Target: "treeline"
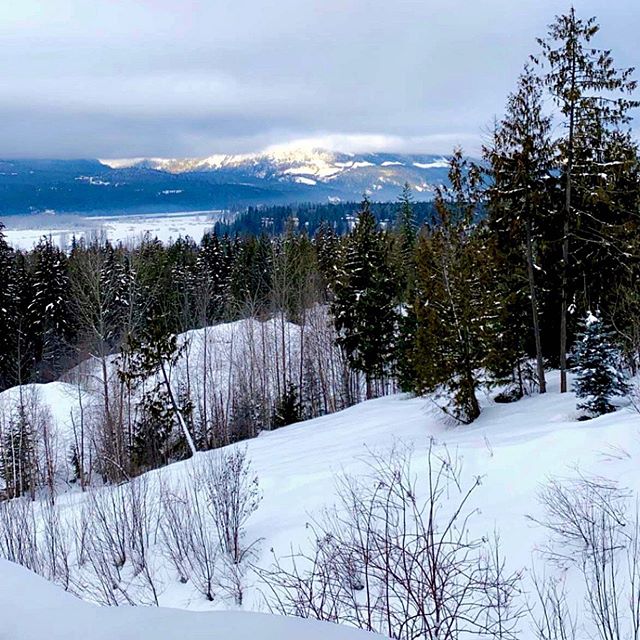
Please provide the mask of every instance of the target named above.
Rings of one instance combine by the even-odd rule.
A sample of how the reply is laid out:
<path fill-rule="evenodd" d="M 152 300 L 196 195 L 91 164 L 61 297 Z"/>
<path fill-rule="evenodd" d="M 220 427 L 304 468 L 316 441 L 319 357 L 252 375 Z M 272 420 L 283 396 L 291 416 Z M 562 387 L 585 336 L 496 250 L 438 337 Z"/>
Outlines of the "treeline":
<path fill-rule="evenodd" d="M 312 236 L 318 232 L 321 226 L 330 226 L 335 233 L 342 236 L 352 230 L 361 205 L 356 202 L 341 202 L 328 204 L 304 203 L 292 205 L 249 207 L 229 220 L 217 222 L 213 230 L 220 235 L 259 235 L 263 234 L 274 235 L 281 235 L 292 229 L 304 232 Z M 397 215 L 395 202 L 370 202 L 370 209 L 379 224 L 386 227 L 393 225 Z M 412 203 L 415 221 L 419 226 L 433 219 L 434 205 L 431 201 Z"/>
<path fill-rule="evenodd" d="M 581 376 L 580 394 L 601 396 L 585 405 L 592 415 L 613 409 L 608 397 L 623 388 L 616 367 L 636 372 L 640 350 L 640 292 L 637 285 L 639 265 L 640 157 L 629 127 L 636 84 L 629 69 L 617 69 L 609 52 L 593 47 L 598 25 L 570 14 L 558 17 L 520 78 L 477 166 L 456 150 L 451 159 L 449 186 L 439 188 L 429 206 L 414 203 L 408 184 L 392 209 L 363 200 L 351 225 L 340 228 L 335 217 L 314 226 L 299 213 L 325 211 L 322 207 L 279 208 L 251 212 L 259 233 L 228 234 L 220 227 L 197 244 L 186 237 L 168 246 L 148 237 L 136 248 L 102 242 L 75 242 L 68 256 L 44 238 L 32 252 L 12 251 L 0 236 L 0 381 L 2 387 L 56 378 L 73 364 L 88 360 L 95 365 L 99 399 L 86 445 L 84 434 L 75 439 L 72 456 L 78 480 L 97 473 L 105 480 L 117 480 L 205 449 L 253 436 L 257 432 L 326 413 L 400 388 L 419 394 L 434 392 L 441 407 L 463 424 L 479 416 L 478 390 L 488 385 L 505 385 L 500 400 L 513 401 L 526 393 L 546 391 L 548 367 L 560 368 L 561 390 L 566 391 L 568 362 L 578 335 L 585 336 L 575 354 L 590 375 Z M 33 489 L 33 421 L 23 406 L 14 413 L 3 432 L 4 476 L 12 496 Z M 176 334 L 230 320 L 254 318 L 250 334 L 212 343 L 204 332 L 195 369 L 179 365 L 189 356 L 190 342 L 177 340 Z M 258 218 L 267 210 L 275 222 L 270 234 Z M 350 205 L 332 205 L 342 216 Z M 225 364 L 215 361 L 225 349 Z"/>

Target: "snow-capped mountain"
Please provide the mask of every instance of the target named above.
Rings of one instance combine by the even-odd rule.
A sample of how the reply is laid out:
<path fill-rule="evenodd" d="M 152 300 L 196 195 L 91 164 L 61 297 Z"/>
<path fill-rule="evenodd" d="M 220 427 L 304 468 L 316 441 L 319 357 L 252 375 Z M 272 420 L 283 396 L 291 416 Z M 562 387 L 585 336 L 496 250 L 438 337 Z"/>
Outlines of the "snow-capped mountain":
<path fill-rule="evenodd" d="M 0 160 L 0 215 L 20 214 L 47 211 L 57 212 L 121 214 L 224 209 L 251 205 L 308 202 L 359 201 L 365 192 L 376 201 L 395 201 L 405 183 L 409 183 L 419 201 L 431 199 L 435 186 L 447 181 L 447 158 L 439 155 L 411 155 L 392 153 L 348 153 L 304 146 L 279 146 L 257 153 L 234 155 L 214 155 L 204 158 L 142 158 L 63 161 L 59 160 Z"/>
<path fill-rule="evenodd" d="M 228 155 L 218 154 L 203 158 L 156 158 L 106 159 L 100 160 L 104 165 L 113 169 L 124 169 L 143 168 L 175 174 L 200 173 L 214 173 L 227 179 L 243 176 L 245 179 L 294 183 L 309 186 L 324 184 L 341 189 L 355 189 L 354 196 L 358 197 L 365 191 L 373 193 L 391 190 L 397 191 L 407 181 L 417 193 L 432 192 L 434 185 L 442 182 L 448 167 L 448 159 L 442 156 L 377 153 L 354 154 L 306 146 L 291 146 L 285 145 L 271 148 L 259 153 Z"/>
<path fill-rule="evenodd" d="M 378 153 L 357 154 L 333 151 L 314 147 L 284 145 L 271 148 L 259 153 L 228 155 L 218 154 L 203 158 L 186 158 L 180 159 L 156 158 L 108 159 L 100 160 L 103 164 L 115 169 L 141 167 L 177 174 L 191 172 L 229 170 L 244 170 L 258 177 L 296 176 L 300 175 L 322 181 L 328 181 L 350 171 L 371 167 L 383 168 L 386 172 L 393 171 L 392 167 L 423 170 L 448 168 L 448 160 L 441 156 L 412 156 L 396 154 Z"/>

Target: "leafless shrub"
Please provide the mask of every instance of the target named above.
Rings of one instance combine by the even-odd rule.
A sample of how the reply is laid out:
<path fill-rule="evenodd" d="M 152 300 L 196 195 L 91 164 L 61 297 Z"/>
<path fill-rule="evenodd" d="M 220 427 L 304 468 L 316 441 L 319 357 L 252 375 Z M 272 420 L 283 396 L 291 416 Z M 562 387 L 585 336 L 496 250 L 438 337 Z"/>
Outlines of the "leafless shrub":
<path fill-rule="evenodd" d="M 220 540 L 222 548 L 234 564 L 242 564 L 254 544 L 244 544 L 246 522 L 258 507 L 261 499 L 257 476 L 252 473 L 250 462 L 247 456 L 247 449 L 237 447 L 201 458 L 197 471 L 197 483 L 203 490 L 206 496 L 207 506 Z"/>
<path fill-rule="evenodd" d="M 99 550 L 103 554 L 108 557 L 115 568 L 120 569 L 124 566 L 127 559 L 128 543 L 128 533 L 127 512 L 128 504 L 126 487 L 122 484 L 105 490 L 93 490 L 88 492 L 88 499 L 90 507 L 89 514 L 89 521 L 91 525 L 91 546 L 93 551 Z"/>
<path fill-rule="evenodd" d="M 217 591 L 218 560 L 220 556 L 220 542 L 209 516 L 206 501 L 193 477 L 184 491 L 183 498 L 188 505 L 190 516 L 184 523 L 184 534 L 187 538 L 189 571 L 193 584 L 201 594 L 211 601 L 215 599 Z"/>
<path fill-rule="evenodd" d="M 165 482 L 160 483 L 160 506 L 159 535 L 163 553 L 176 570 L 180 583 L 187 583 L 190 573 L 189 565 L 190 537 L 188 533 L 190 528 L 191 511 L 185 489 L 172 490 Z"/>
<path fill-rule="evenodd" d="M 538 640 L 575 640 L 577 631 L 575 619 L 568 606 L 564 582 L 557 579 L 545 577 L 540 578 L 534 572 L 533 577 L 534 592 L 536 601 L 529 609 L 534 629 Z"/>
<path fill-rule="evenodd" d="M 474 510 L 470 507 L 471 497 L 479 485 L 479 478 L 465 489 L 460 483 L 458 461 L 449 457 L 438 457 L 433 444 L 429 448 L 427 473 L 420 484 L 411 470 L 409 453 L 395 449 L 390 456 L 372 456 L 369 476 L 360 479 L 344 478 L 338 489 L 338 506 L 325 511 L 320 521 L 312 525 L 313 543 L 311 552 L 293 554 L 290 558 L 276 559 L 272 569 L 258 572 L 265 585 L 267 603 L 272 611 L 283 614 L 318 618 L 378 632 L 393 638 L 457 639 L 464 634 L 486 635 L 498 638 L 512 638 L 521 612 L 515 604 L 520 575 L 505 572 L 496 541 L 471 537 L 468 524 Z"/>
<path fill-rule="evenodd" d="M 545 508 L 545 515 L 542 520 L 531 518 L 534 522 L 542 525 L 552 533 L 551 543 L 546 551 L 550 557 L 561 562 L 575 562 L 576 553 L 586 553 L 592 557 L 602 545 L 602 535 L 608 535 L 618 539 L 625 525 L 629 492 L 622 489 L 616 483 L 603 478 L 578 476 L 577 478 L 563 480 L 553 479 L 539 492 L 539 499 Z M 610 541 L 616 548 L 622 544 L 620 539 Z"/>
<path fill-rule="evenodd" d="M 74 515 L 72 526 L 72 534 L 76 560 L 80 568 L 84 566 L 88 558 L 88 542 L 90 515 L 90 507 L 86 499 Z"/>
<path fill-rule="evenodd" d="M 39 548 L 41 560 L 41 572 L 48 579 L 59 584 L 66 590 L 75 591 L 73 581 L 73 554 L 69 528 L 60 516 L 60 512 L 58 507 L 49 502 L 42 502 L 41 507 L 42 533 Z"/>
<path fill-rule="evenodd" d="M 128 554 L 131 561 L 133 572 L 133 577 L 138 587 L 139 599 L 142 603 L 158 605 L 159 588 L 150 551 L 155 541 L 155 536 L 158 525 L 158 514 L 155 503 L 150 498 L 148 477 L 142 476 L 126 484 L 128 508 L 127 512 L 128 544 Z"/>
<path fill-rule="evenodd" d="M 32 503 L 25 498 L 20 498 L 0 503 L 0 554 L 6 559 L 26 567 L 35 572 L 40 572 L 40 561 L 37 544 L 37 527 Z"/>
<path fill-rule="evenodd" d="M 158 604 L 159 589 L 150 555 L 150 548 L 154 542 L 157 523 L 156 511 L 149 498 L 147 478 L 140 478 L 133 481 L 99 491 L 93 490 L 87 492 L 88 507 L 84 521 L 89 525 L 88 532 L 81 545 L 93 574 L 93 580 L 88 580 L 90 596 L 102 604 L 113 605 L 124 604 Z"/>
<path fill-rule="evenodd" d="M 630 637 L 638 639 L 640 631 L 640 529 L 637 504 L 635 519 L 629 517 L 629 492 L 621 488 L 614 482 L 597 478 L 580 478 L 567 482 L 552 481 L 540 494 L 547 515 L 539 522 L 552 532 L 551 541 L 545 555 L 555 560 L 561 559 L 566 568 L 576 570 L 581 579 L 586 614 L 580 622 L 590 635 L 594 633 L 602 640 L 619 640 Z M 565 598 L 550 592 L 542 602 L 542 610 L 553 610 L 549 603 L 559 610 Z M 541 640 L 553 640 L 559 635 L 556 630 L 556 636 L 545 635 Z M 590 621 L 593 631 L 587 626 Z"/>

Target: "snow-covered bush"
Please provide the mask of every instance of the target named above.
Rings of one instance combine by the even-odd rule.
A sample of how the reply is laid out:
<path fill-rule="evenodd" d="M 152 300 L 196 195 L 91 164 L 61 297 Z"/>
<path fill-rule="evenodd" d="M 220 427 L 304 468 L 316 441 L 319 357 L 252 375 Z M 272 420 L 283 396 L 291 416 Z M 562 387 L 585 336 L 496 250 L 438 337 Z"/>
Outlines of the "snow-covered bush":
<path fill-rule="evenodd" d="M 577 405 L 579 409 L 584 409 L 590 416 L 597 416 L 612 412 L 615 408 L 610 401 L 612 397 L 626 393 L 628 386 L 624 375 L 621 370 L 621 354 L 612 342 L 612 333 L 608 331 L 599 315 L 589 313 L 585 319 L 583 331 L 579 337 L 574 348 L 574 370 L 576 374 L 573 386 L 573 390 L 581 401 Z"/>

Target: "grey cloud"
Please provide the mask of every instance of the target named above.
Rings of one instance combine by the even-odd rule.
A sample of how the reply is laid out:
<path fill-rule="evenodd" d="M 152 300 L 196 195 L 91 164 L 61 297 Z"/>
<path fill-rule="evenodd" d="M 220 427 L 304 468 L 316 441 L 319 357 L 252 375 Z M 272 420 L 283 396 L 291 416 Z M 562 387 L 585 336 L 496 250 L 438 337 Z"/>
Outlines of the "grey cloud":
<path fill-rule="evenodd" d="M 555 13 L 563 9 L 556 0 L 451 0 L 442 3 L 431 0 L 274 0 L 265 3 L 257 0 L 118 0 L 23 0 L 0 7 L 0 66 L 0 156 L 75 157 L 161 155 L 178 156 L 254 150 L 266 145 L 297 138 L 334 139 L 358 146 L 373 141 L 402 150 L 444 152 L 455 142 L 477 151 L 483 131 L 499 113 L 521 67 Z M 583 15 L 597 14 L 602 25 L 602 44 L 612 47 L 620 64 L 637 63 L 636 37 L 640 8 L 636 0 L 582 0 L 575 3 Z"/>

